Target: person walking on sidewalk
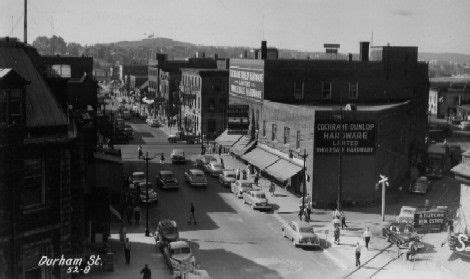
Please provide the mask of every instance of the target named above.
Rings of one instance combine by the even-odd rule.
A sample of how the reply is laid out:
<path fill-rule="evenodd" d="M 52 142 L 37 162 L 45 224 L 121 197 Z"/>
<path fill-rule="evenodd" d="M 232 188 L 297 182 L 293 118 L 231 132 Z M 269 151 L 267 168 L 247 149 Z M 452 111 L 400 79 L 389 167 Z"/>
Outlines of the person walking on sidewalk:
<path fill-rule="evenodd" d="M 363 234 L 363 236 L 365 244 L 366 249 L 369 250 L 369 244 L 371 237 L 371 233 L 369 227 L 367 227 Z"/>
<path fill-rule="evenodd" d="M 357 242 L 355 247 L 355 251 L 356 267 L 357 267 L 361 265 L 360 261 L 361 251 L 361 247 L 359 243 L 360 242 Z"/>
<path fill-rule="evenodd" d="M 144 267 L 141 271 L 140 274 L 143 274 L 143 279 L 151 279 L 151 270 L 149 269 L 147 264 L 146 263 Z"/>
<path fill-rule="evenodd" d="M 223 169 L 225 169 L 225 166 L 223 158 L 220 158 L 220 162 L 222 166 Z"/>
<path fill-rule="evenodd" d="M 142 145 L 139 145 L 138 150 L 138 159 L 140 159 L 144 156 L 143 155 Z"/>
<path fill-rule="evenodd" d="M 164 164 L 165 158 L 163 153 L 161 153 L 160 160 L 160 164 Z"/>
<path fill-rule="evenodd" d="M 127 239 L 126 237 L 124 244 L 124 251 L 126 264 L 130 264 L 130 254 L 131 244 L 128 237 Z"/>
<path fill-rule="evenodd" d="M 337 245 L 341 244 L 340 243 L 340 230 L 339 226 L 338 226 L 334 228 L 334 243 Z"/>
<path fill-rule="evenodd" d="M 196 224 L 195 213 L 195 208 L 193 203 L 191 203 L 190 210 L 190 215 L 189 219 L 188 224 L 191 224 L 191 220 L 194 224 Z"/>
<path fill-rule="evenodd" d="M 247 171 L 245 170 L 243 170 L 242 173 L 243 180 L 247 180 Z"/>
<path fill-rule="evenodd" d="M 341 223 L 339 218 L 337 217 L 335 218 L 334 218 L 333 222 L 333 226 L 335 229 L 340 227 L 340 223 Z"/>
<path fill-rule="evenodd" d="M 140 220 L 141 210 L 139 206 L 137 204 L 134 208 L 134 214 L 135 222 L 138 226 L 140 222 Z"/>
<path fill-rule="evenodd" d="M 236 179 L 239 180 L 240 180 L 240 170 L 241 169 L 237 168 L 236 173 Z"/>
<path fill-rule="evenodd" d="M 302 218 L 304 214 L 304 209 L 301 205 L 300 208 L 298 215 L 300 221 L 301 220 L 302 222 Z"/>
<path fill-rule="evenodd" d="M 275 196 L 275 189 L 276 187 L 274 183 L 272 181 L 269 188 L 269 192 L 270 192 L 272 197 Z"/>
<path fill-rule="evenodd" d="M 346 221 L 346 217 L 343 210 L 341 210 L 340 213 L 341 221 L 341 225 L 342 229 L 346 227 L 347 229 Z"/>
<path fill-rule="evenodd" d="M 337 219 L 336 218 L 340 219 L 340 213 L 338 209 L 336 208 L 333 213 L 333 219 Z"/>
<path fill-rule="evenodd" d="M 259 184 L 259 172 L 256 172 L 254 180 L 255 185 L 258 186 Z"/>
<path fill-rule="evenodd" d="M 219 144 L 218 151 L 219 156 L 221 156 L 222 152 L 222 146 L 220 145 Z"/>

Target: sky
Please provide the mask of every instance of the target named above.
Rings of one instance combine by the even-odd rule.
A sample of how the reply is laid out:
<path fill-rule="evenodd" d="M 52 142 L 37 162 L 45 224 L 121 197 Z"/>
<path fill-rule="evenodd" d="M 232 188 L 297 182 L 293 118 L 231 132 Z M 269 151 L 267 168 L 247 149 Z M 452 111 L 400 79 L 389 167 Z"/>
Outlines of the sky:
<path fill-rule="evenodd" d="M 104 43 L 128 40 L 140 40 L 153 33 L 155 37 L 164 37 L 182 41 L 205 45 L 259 47 L 261 39 L 267 40 L 268 46 L 307 51 L 322 51 L 324 43 L 341 43 L 340 52 L 359 52 L 359 42 L 373 38 L 373 45 L 397 45 L 418 46 L 420 52 L 453 52 L 470 54 L 470 0 L 265 0 L 68 0 L 28 0 L 28 39 L 30 43 L 39 35 L 57 35 L 63 37 L 65 41 L 86 44 Z M 6 36 L 23 38 L 23 0 L 0 0 L 0 37 Z"/>

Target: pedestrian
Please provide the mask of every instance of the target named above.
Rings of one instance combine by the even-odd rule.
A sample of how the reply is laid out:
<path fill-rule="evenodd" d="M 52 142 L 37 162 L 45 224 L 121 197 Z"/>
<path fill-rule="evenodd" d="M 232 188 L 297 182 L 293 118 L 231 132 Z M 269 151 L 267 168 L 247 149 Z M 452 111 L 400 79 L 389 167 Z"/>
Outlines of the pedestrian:
<path fill-rule="evenodd" d="M 216 152 L 216 147 L 214 142 L 212 145 L 212 153 L 215 154 Z"/>
<path fill-rule="evenodd" d="M 339 220 L 340 216 L 340 213 L 338 209 L 339 208 L 336 208 L 333 213 L 333 217 L 332 215 L 333 219 L 334 219 L 338 218 Z"/>
<path fill-rule="evenodd" d="M 147 264 L 146 263 L 143 269 L 142 269 L 140 273 L 143 274 L 143 279 L 151 279 L 151 270 L 149 269 Z"/>
<path fill-rule="evenodd" d="M 304 209 L 301 205 L 298 215 L 300 221 L 301 220 L 302 222 L 302 218 L 304 214 Z"/>
<path fill-rule="evenodd" d="M 255 183 L 257 187 L 259 183 L 259 172 L 257 172 L 254 179 L 254 183 Z"/>
<path fill-rule="evenodd" d="M 241 169 L 237 168 L 236 173 L 236 179 L 239 180 L 240 180 L 240 170 Z"/>
<path fill-rule="evenodd" d="M 275 196 L 275 185 L 272 181 L 269 188 L 269 192 L 270 192 L 272 197 Z"/>
<path fill-rule="evenodd" d="M 188 224 L 192 224 L 191 223 L 192 220 L 194 224 L 196 224 L 195 213 L 195 208 L 193 203 L 191 203 L 190 210 L 190 215 L 189 219 Z"/>
<path fill-rule="evenodd" d="M 220 145 L 219 144 L 218 151 L 219 156 L 221 156 L 222 152 L 222 146 Z"/>
<path fill-rule="evenodd" d="M 307 214 L 306 217 L 307 215 L 306 220 L 308 222 L 310 222 L 311 208 L 310 206 L 307 206 L 306 213 Z"/>
<path fill-rule="evenodd" d="M 406 260 L 411 260 L 411 259 L 416 253 L 416 248 L 415 244 L 413 240 L 411 240 L 408 244 L 408 246 L 406 252 Z"/>
<path fill-rule="evenodd" d="M 334 228 L 339 228 L 340 226 L 341 221 L 340 220 L 337 216 L 335 219 L 334 217 L 333 224 Z"/>
<path fill-rule="evenodd" d="M 142 145 L 139 145 L 138 150 L 138 157 L 140 160 L 143 156 L 143 154 Z"/>
<path fill-rule="evenodd" d="M 363 234 L 363 236 L 365 244 L 366 249 L 369 250 L 369 244 L 371 237 L 371 233 L 369 227 L 367 227 Z"/>
<path fill-rule="evenodd" d="M 247 175 L 251 175 L 251 166 L 249 163 L 246 167 L 246 171 Z"/>
<path fill-rule="evenodd" d="M 120 234 L 120 242 L 123 243 L 125 242 L 126 236 L 126 230 L 123 223 L 122 225 L 121 223 Z"/>
<path fill-rule="evenodd" d="M 243 180 L 247 180 L 247 171 L 245 170 L 242 171 Z"/>
<path fill-rule="evenodd" d="M 129 240 L 129 238 L 126 238 L 124 243 L 124 247 L 125 257 L 126 264 L 130 264 L 130 254 L 131 244 Z"/>
<path fill-rule="evenodd" d="M 163 164 L 164 164 L 165 159 L 164 154 L 165 153 L 161 153 L 160 159 L 160 163 Z"/>
<path fill-rule="evenodd" d="M 138 226 L 140 222 L 140 220 L 141 210 L 139 206 L 137 204 L 134 208 L 134 214 L 135 222 Z"/>
<path fill-rule="evenodd" d="M 130 226 L 131 224 L 132 226 L 132 218 L 134 211 L 133 206 L 132 208 L 130 201 L 129 204 L 127 208 L 126 214 L 127 216 L 127 220 Z"/>
<path fill-rule="evenodd" d="M 222 166 L 223 169 L 225 169 L 225 167 L 223 158 L 220 158 L 220 162 Z"/>
<path fill-rule="evenodd" d="M 343 210 L 340 211 L 341 222 L 341 226 L 342 228 L 346 227 L 347 229 L 346 221 L 346 217 Z"/>
<path fill-rule="evenodd" d="M 334 243 L 337 245 L 341 244 L 340 243 L 340 231 L 339 227 L 335 227 L 334 230 Z"/>
<path fill-rule="evenodd" d="M 356 263 L 356 267 L 359 266 L 360 266 L 360 260 L 361 252 L 361 248 L 359 242 L 357 242 L 355 248 L 355 255 Z"/>

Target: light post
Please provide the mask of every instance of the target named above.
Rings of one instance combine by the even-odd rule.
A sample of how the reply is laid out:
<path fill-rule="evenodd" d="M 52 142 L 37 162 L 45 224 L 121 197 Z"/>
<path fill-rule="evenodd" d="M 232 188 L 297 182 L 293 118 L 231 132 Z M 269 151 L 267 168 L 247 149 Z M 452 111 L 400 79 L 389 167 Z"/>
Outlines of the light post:
<path fill-rule="evenodd" d="M 382 203 L 381 216 L 382 214 L 382 221 L 385 221 L 385 198 L 386 188 L 389 187 L 388 177 L 384 176 L 385 175 L 380 174 L 380 180 L 376 183 L 376 187 L 377 191 L 380 185 L 382 189 L 381 201 Z"/>
<path fill-rule="evenodd" d="M 142 159 L 146 161 L 146 223 L 145 236 L 149 237 L 149 205 L 148 186 L 149 182 L 148 178 L 149 172 L 149 161 L 154 159 L 148 156 L 148 152 L 146 152 L 146 156 Z"/>
<path fill-rule="evenodd" d="M 205 134 L 201 133 L 201 155 L 205 155 L 205 151 L 204 140 L 204 135 Z"/>
<path fill-rule="evenodd" d="M 304 154 L 302 155 L 301 156 L 303 160 L 303 177 L 304 175 L 303 182 L 302 199 L 302 207 L 304 210 L 305 206 L 305 202 L 306 186 L 306 159 L 308 156 L 307 152 L 306 154 L 306 149 L 304 149 Z"/>

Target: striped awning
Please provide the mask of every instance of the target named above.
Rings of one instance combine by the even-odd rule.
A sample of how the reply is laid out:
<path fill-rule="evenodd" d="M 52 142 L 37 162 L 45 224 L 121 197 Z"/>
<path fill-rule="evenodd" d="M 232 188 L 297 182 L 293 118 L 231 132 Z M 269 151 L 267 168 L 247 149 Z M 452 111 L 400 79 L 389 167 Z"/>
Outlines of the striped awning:
<path fill-rule="evenodd" d="M 285 181 L 289 179 L 293 176 L 297 174 L 301 171 L 302 171 L 303 167 L 299 166 L 284 159 L 280 159 L 271 165 L 266 168 L 265 171 L 272 176 L 281 181 Z"/>

